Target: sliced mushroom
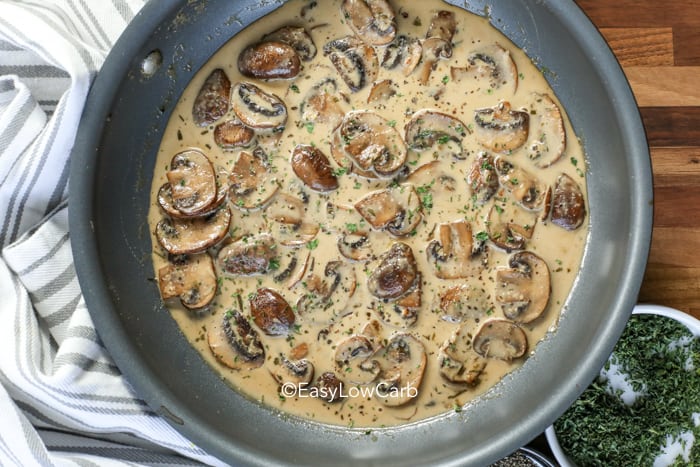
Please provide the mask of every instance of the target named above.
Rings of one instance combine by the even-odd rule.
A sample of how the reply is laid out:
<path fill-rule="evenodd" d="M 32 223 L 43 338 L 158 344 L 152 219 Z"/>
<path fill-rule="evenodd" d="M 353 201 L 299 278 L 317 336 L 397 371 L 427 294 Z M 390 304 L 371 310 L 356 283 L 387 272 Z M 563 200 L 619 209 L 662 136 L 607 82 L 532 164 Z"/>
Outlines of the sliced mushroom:
<path fill-rule="evenodd" d="M 341 12 L 347 23 L 359 39 L 370 45 L 379 46 L 388 44 L 395 38 L 397 26 L 396 23 L 395 13 L 390 3 L 386 0 L 343 0 L 341 7 Z"/>
<path fill-rule="evenodd" d="M 530 106 L 530 141 L 528 145 L 528 157 L 535 161 L 536 166 L 542 168 L 548 167 L 559 160 L 562 156 L 566 148 L 566 133 L 560 109 L 548 94 L 533 93 L 533 100 Z"/>
<path fill-rule="evenodd" d="M 394 69 L 398 67 L 402 72 L 404 76 L 410 75 L 417 66 L 420 61 L 422 53 L 422 46 L 419 39 L 402 35 L 398 35 L 395 40 L 386 47 L 381 63 L 381 66 L 387 69 Z"/>
<path fill-rule="evenodd" d="M 228 194 L 228 173 L 222 165 L 215 167 L 217 194 L 214 203 L 209 206 L 206 212 L 198 213 L 191 215 L 187 215 L 175 207 L 174 201 L 172 197 L 172 185 L 168 182 L 164 183 L 159 190 L 157 197 L 160 206 L 170 216 L 176 218 L 183 218 L 200 217 L 210 215 L 226 201 Z"/>
<path fill-rule="evenodd" d="M 219 124 L 215 127 L 214 134 L 214 140 L 216 144 L 224 150 L 228 150 L 240 148 L 247 148 L 255 145 L 256 141 L 254 130 L 244 125 L 236 119 L 230 119 Z"/>
<path fill-rule="evenodd" d="M 372 358 L 381 368 L 376 388 L 375 396 L 382 404 L 392 407 L 400 406 L 409 402 L 418 395 L 427 363 L 426 351 L 421 341 L 409 334 L 403 333 L 397 333 L 390 338 L 386 346 L 376 351 Z"/>
<path fill-rule="evenodd" d="M 284 26 L 262 37 L 264 41 L 282 42 L 292 47 L 296 52 L 302 61 L 310 61 L 316 56 L 317 52 L 316 46 L 308 32 L 303 27 L 293 26 Z"/>
<path fill-rule="evenodd" d="M 234 207 L 248 210 L 258 208 L 268 203 L 279 189 L 279 185 L 268 167 L 265 154 L 260 150 L 255 150 L 252 154 L 244 151 L 239 153 L 229 176 L 229 194 Z"/>
<path fill-rule="evenodd" d="M 440 348 L 438 356 L 438 365 L 441 376 L 451 383 L 473 385 L 477 384 L 479 376 L 481 375 L 487 363 L 485 359 L 474 351 L 472 347 L 471 326 L 463 324 L 448 338 Z"/>
<path fill-rule="evenodd" d="M 486 152 L 481 152 L 476 158 L 471 166 L 467 176 L 467 182 L 469 185 L 476 202 L 483 205 L 498 191 L 499 183 L 498 175 L 495 168 L 493 156 Z"/>
<path fill-rule="evenodd" d="M 540 211 L 548 209 L 548 200 L 551 195 L 549 187 L 531 174 L 518 166 L 508 161 L 505 157 L 497 156 L 494 160 L 494 165 L 495 169 L 498 174 L 500 184 L 506 191 L 510 193 L 514 200 L 524 208 L 533 211 Z"/>
<path fill-rule="evenodd" d="M 285 79 L 294 78 L 300 72 L 301 66 L 300 57 L 292 46 L 282 42 L 272 41 L 267 41 L 248 46 L 241 53 L 238 58 L 238 68 L 242 75 L 252 78 L 261 79 Z"/>
<path fill-rule="evenodd" d="M 465 283 L 463 284 L 450 286 L 439 294 L 437 302 L 437 307 L 440 313 L 440 317 L 445 321 L 453 323 L 461 323 L 468 319 L 478 320 L 486 316 L 491 308 L 488 292 L 482 286 L 478 286 L 473 283 Z"/>
<path fill-rule="evenodd" d="M 372 87 L 370 91 L 367 99 L 367 103 L 381 104 L 385 104 L 390 98 L 397 94 L 396 88 L 392 80 L 388 79 L 385 79 L 380 81 L 373 83 Z"/>
<path fill-rule="evenodd" d="M 454 222 L 437 224 L 437 237 L 428 243 L 426 251 L 429 264 L 433 267 L 436 276 L 442 279 L 451 279 L 477 277 L 484 269 L 484 264 L 487 260 L 488 254 L 480 251 L 475 246 L 471 225 L 462 219 Z"/>
<path fill-rule="evenodd" d="M 453 176 L 454 171 L 451 167 L 449 163 L 441 160 L 435 160 L 422 165 L 413 171 L 405 180 L 416 187 L 416 191 L 421 195 L 421 203 L 426 204 L 428 192 L 434 204 L 438 204 L 443 197 L 450 198 L 458 189 L 458 182 Z"/>
<path fill-rule="evenodd" d="M 217 261 L 224 272 L 236 275 L 250 275 L 267 273 L 270 269 L 271 260 L 276 257 L 276 245 L 272 236 L 267 233 L 244 237 L 223 247 L 219 252 L 217 256 Z"/>
<path fill-rule="evenodd" d="M 473 347 L 475 352 L 485 358 L 495 358 L 509 362 L 510 361 L 522 357 L 526 352 L 528 348 L 528 343 L 526 334 L 521 328 L 511 321 L 503 319 L 492 319 L 484 322 L 474 336 L 473 341 Z"/>
<path fill-rule="evenodd" d="M 415 230 L 422 220 L 421 207 L 421 202 L 413 184 L 402 184 L 397 186 L 369 193 L 355 203 L 355 209 L 373 228 L 387 231 L 394 236 L 399 237 L 408 235 Z"/>
<path fill-rule="evenodd" d="M 334 130 L 331 149 L 334 158 L 341 167 L 347 167 L 349 161 L 360 170 L 353 170 L 362 176 L 388 178 L 394 176 L 402 170 L 406 161 L 407 153 L 406 145 L 397 130 L 386 120 L 376 113 L 364 110 L 350 112 L 346 114 L 339 126 Z"/>
<path fill-rule="evenodd" d="M 268 288 L 260 288 L 250 297 L 250 308 L 252 317 L 256 324 L 265 334 L 273 336 L 286 335 L 291 331 L 295 321 L 295 315 L 292 309 L 285 299 L 275 290 Z"/>
<path fill-rule="evenodd" d="M 579 186 L 576 181 L 566 174 L 561 174 L 557 178 L 553 192 L 552 200 L 551 219 L 553 224 L 570 231 L 577 229 L 582 225 L 586 214 L 585 202 L 583 194 Z"/>
<path fill-rule="evenodd" d="M 366 261 L 371 259 L 374 255 L 373 251 L 370 244 L 370 239 L 368 234 L 364 232 L 354 232 L 339 235 L 337 243 L 338 249 L 342 256 L 353 261 Z"/>
<path fill-rule="evenodd" d="M 398 328 L 406 329 L 412 326 L 417 322 L 419 313 L 422 303 L 422 284 L 420 272 L 413 285 L 407 292 L 407 293 L 395 301 L 387 304 L 379 303 L 374 307 L 382 322 Z"/>
<path fill-rule="evenodd" d="M 531 239 L 533 234 L 537 220 L 537 217 L 530 212 L 524 210 L 509 202 L 497 201 L 490 209 L 487 220 L 487 232 L 490 240 L 498 247 L 508 252 L 525 248 L 527 240 Z"/>
<path fill-rule="evenodd" d="M 216 173 L 212 164 L 208 157 L 198 150 L 186 150 L 175 155 L 171 160 L 170 169 L 165 173 L 171 186 L 171 195 L 173 207 L 179 211 L 185 216 L 194 216 L 210 211 L 217 197 Z"/>
<path fill-rule="evenodd" d="M 534 253 L 528 251 L 524 251 L 512 255 L 509 260 L 509 268 L 498 269 L 496 273 L 496 300 L 500 305 L 506 318 L 522 323 L 530 323 L 542 315 L 548 304 L 551 291 L 550 271 L 545 261 Z"/>
<path fill-rule="evenodd" d="M 317 394 L 319 398 L 327 402 L 331 403 L 339 401 L 344 397 L 343 383 L 334 372 L 327 371 L 320 375 L 317 380 L 315 386 L 317 389 Z"/>
<path fill-rule="evenodd" d="M 467 136 L 468 130 L 465 124 L 456 118 L 440 112 L 426 109 L 415 112 L 405 127 L 405 138 L 411 150 L 418 152 L 429 152 L 435 160 L 465 159 L 467 155 L 464 151 L 462 144 L 463 139 Z"/>
<path fill-rule="evenodd" d="M 198 254 L 190 256 L 180 256 L 158 270 L 158 283 L 161 296 L 164 300 L 177 297 L 187 309 L 202 309 L 211 303 L 217 291 L 217 278 L 211 257 L 207 254 Z"/>
<path fill-rule="evenodd" d="M 302 121 L 307 122 L 324 123 L 328 123 L 334 128 L 339 124 L 346 112 L 341 104 L 343 100 L 340 96 L 335 79 L 331 78 L 327 78 L 312 87 L 310 91 L 306 94 L 304 99 L 300 106 Z"/>
<path fill-rule="evenodd" d="M 276 132 L 283 131 L 287 120 L 287 109 L 284 103 L 280 98 L 273 94 L 268 94 L 252 83 L 244 82 L 234 85 L 231 94 L 231 106 L 235 114 L 242 123 L 251 128 L 259 130 L 270 130 Z"/>
<path fill-rule="evenodd" d="M 205 127 L 215 122 L 222 117 L 228 112 L 231 89 L 231 83 L 223 69 L 214 69 L 206 79 L 199 91 L 194 101 L 192 111 L 194 124 L 200 127 Z"/>
<path fill-rule="evenodd" d="M 419 81 L 423 84 L 427 84 L 431 73 L 440 58 L 446 59 L 452 57 L 452 38 L 456 30 L 456 19 L 453 12 L 442 10 L 435 13 L 432 19 L 425 39 L 422 44 L 422 48 L 421 67 Z"/>
<path fill-rule="evenodd" d="M 238 370 L 243 369 L 255 369 L 263 365 L 265 357 L 264 348 L 257 332 L 250 324 L 247 318 L 239 311 L 230 310 L 225 313 L 222 321 L 216 321 L 209 326 L 207 335 L 209 348 L 217 361 L 230 368 Z"/>
<path fill-rule="evenodd" d="M 396 242 L 390 248 L 390 249 L 380 256 L 379 263 L 369 276 L 367 284 L 369 292 L 374 296 L 383 300 L 395 300 L 407 294 L 412 288 L 420 276 L 414 255 L 410 246 L 404 243 Z"/>
<path fill-rule="evenodd" d="M 328 57 L 345 83 L 352 92 L 357 92 L 376 79 L 378 72 L 378 60 L 375 51 L 373 47 L 364 43 L 358 38 L 354 36 L 346 36 L 341 38 L 333 40 L 326 44 L 323 49 L 324 55 Z"/>
<path fill-rule="evenodd" d="M 475 124 L 475 136 L 478 142 L 486 148 L 496 152 L 509 153 L 517 149 L 525 143 L 528 137 L 529 129 L 529 113 L 511 109 L 509 102 L 504 101 L 493 107 L 478 109 L 474 113 Z"/>
<path fill-rule="evenodd" d="M 178 219 L 164 218 L 156 226 L 156 237 L 161 246 L 169 253 L 174 255 L 198 253 L 219 243 L 228 233 L 231 217 L 231 212 L 227 208 L 218 210 L 206 216 L 189 219 Z"/>
<path fill-rule="evenodd" d="M 318 147 L 305 144 L 299 144 L 293 149 L 291 159 L 291 165 L 294 172 L 301 181 L 315 191 L 324 192 L 333 191 L 339 187 L 337 178 L 334 174 L 328 158 Z"/>
<path fill-rule="evenodd" d="M 297 360 L 291 360 L 281 354 L 276 361 L 278 361 L 278 365 L 272 370 L 272 374 L 279 384 L 294 384 L 297 389 L 307 386 L 313 379 L 315 369 L 313 363 L 309 360 L 305 358 Z"/>
<path fill-rule="evenodd" d="M 495 89 L 506 88 L 512 96 L 516 91 L 518 84 L 518 75 L 517 68 L 509 52 L 499 44 L 495 43 L 478 49 L 472 52 L 467 59 L 468 65 L 462 68 L 456 67 L 451 67 L 451 76 L 454 81 L 465 81 L 470 80 L 478 82 L 487 81 L 489 89 Z"/>
<path fill-rule="evenodd" d="M 342 261 L 335 260 L 327 263 L 321 276 L 315 270 L 317 264 L 311 264 L 306 275 L 301 283 L 304 287 L 305 292 L 299 299 L 296 305 L 299 316 L 314 323 L 328 323 L 347 314 L 348 305 L 356 290 L 356 278 L 354 269 L 352 265 Z"/>
<path fill-rule="evenodd" d="M 372 363 L 369 359 L 374 353 L 374 348 L 367 337 L 360 335 L 354 335 L 345 339 L 337 344 L 334 357 L 336 367 L 339 373 L 343 375 L 346 380 L 356 384 L 369 384 L 377 377 L 379 370 L 378 366 Z"/>
<path fill-rule="evenodd" d="M 274 236 L 280 244 L 287 246 L 295 247 L 302 246 L 314 239 L 319 231 L 319 225 L 314 222 L 308 222 L 304 220 L 304 216 L 306 208 L 302 200 L 287 193 L 282 192 L 278 194 L 266 209 L 266 213 L 269 219 L 273 221 L 270 228 Z"/>

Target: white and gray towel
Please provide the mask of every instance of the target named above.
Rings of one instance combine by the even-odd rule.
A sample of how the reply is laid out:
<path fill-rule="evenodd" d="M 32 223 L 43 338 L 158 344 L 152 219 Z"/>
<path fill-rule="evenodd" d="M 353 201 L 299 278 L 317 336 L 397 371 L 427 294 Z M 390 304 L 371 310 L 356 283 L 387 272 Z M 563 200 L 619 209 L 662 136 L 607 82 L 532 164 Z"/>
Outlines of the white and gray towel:
<path fill-rule="evenodd" d="M 68 225 L 69 156 L 90 85 L 114 42 L 146 0 L 0 0 L 0 252 L 0 466 L 64 465 L 222 465 L 218 461 L 183 437 L 140 400 L 115 366 L 95 330 L 80 291 L 72 259 Z"/>

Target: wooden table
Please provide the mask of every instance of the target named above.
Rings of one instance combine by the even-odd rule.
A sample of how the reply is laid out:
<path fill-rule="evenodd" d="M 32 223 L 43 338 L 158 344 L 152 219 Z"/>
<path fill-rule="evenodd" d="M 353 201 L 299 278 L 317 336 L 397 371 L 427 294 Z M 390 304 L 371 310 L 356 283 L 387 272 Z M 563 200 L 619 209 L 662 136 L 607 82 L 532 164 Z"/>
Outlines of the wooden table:
<path fill-rule="evenodd" d="M 654 181 L 654 204 L 653 237 L 649 261 L 638 301 L 674 307 L 700 319 L 700 3 L 696 0 L 676 0 L 669 2 L 654 0 L 575 0 L 599 29 L 620 62 L 629 80 L 640 108 L 650 148 Z"/>

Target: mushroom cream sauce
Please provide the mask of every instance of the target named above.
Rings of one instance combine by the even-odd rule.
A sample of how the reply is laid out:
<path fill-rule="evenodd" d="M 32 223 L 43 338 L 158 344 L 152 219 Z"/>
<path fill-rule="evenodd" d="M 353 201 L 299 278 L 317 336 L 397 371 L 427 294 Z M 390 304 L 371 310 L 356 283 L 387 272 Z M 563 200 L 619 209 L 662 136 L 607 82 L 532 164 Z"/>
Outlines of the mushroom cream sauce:
<path fill-rule="evenodd" d="M 548 83 L 527 56 L 483 18 L 437 0 L 389 2 L 395 18 L 381 12 L 384 1 L 291 1 L 237 34 L 204 65 L 181 96 L 161 141 L 153 181 L 149 219 L 154 243 L 153 262 L 167 307 L 189 341 L 231 386 L 257 402 L 306 419 L 343 426 L 380 427 L 412 422 L 463 408 L 530 357 L 545 334 L 553 330 L 579 270 L 587 234 L 585 163 L 581 145 Z M 265 36 L 286 26 L 303 27 L 318 52 L 285 36 L 274 41 L 294 45 L 298 56 L 288 64 L 289 46 L 275 60 L 276 68 L 297 67 L 292 78 L 266 79 L 242 75 L 238 61 L 244 50 L 277 37 Z M 190 249 L 171 246 L 211 220 L 211 214 L 186 205 L 207 189 L 194 186 L 179 194 L 202 160 L 211 183 L 211 166 L 219 173 L 215 188 L 223 199 L 216 216 L 227 210 L 220 233 Z M 229 100 L 221 111 L 194 116 L 212 100 L 195 103 L 206 79 L 218 68 L 229 78 L 217 90 Z M 233 120 L 231 138 L 214 137 L 216 127 Z M 367 2 L 379 10 L 375 22 L 355 15 L 368 14 Z M 206 158 L 185 156 L 174 162 L 175 155 L 195 148 Z M 158 200 L 167 187 L 170 216 Z M 350 68 L 341 76 L 342 65 L 361 63 L 365 71 Z M 286 121 L 278 115 L 277 98 L 286 108 Z M 216 281 L 208 304 L 206 280 Z M 266 67 L 253 59 L 242 68 Z M 271 111 L 256 114 L 255 103 Z M 384 42 L 365 45 L 359 40 Z"/>

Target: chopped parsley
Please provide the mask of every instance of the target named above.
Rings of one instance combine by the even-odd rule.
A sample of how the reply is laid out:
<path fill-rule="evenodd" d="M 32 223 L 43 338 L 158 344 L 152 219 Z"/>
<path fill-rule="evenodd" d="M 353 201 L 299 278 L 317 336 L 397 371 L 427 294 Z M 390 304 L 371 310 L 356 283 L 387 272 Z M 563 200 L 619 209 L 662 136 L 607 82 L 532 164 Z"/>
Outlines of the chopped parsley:
<path fill-rule="evenodd" d="M 306 247 L 310 250 L 313 250 L 317 248 L 319 243 L 319 241 L 318 239 L 314 239 L 306 243 Z"/>

